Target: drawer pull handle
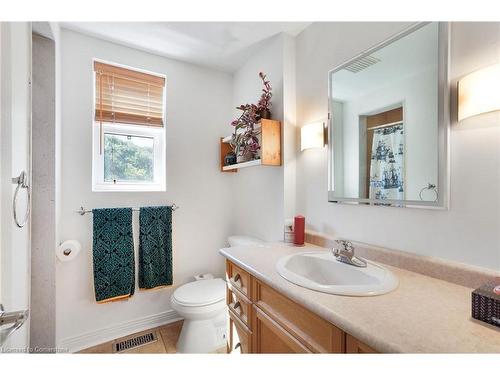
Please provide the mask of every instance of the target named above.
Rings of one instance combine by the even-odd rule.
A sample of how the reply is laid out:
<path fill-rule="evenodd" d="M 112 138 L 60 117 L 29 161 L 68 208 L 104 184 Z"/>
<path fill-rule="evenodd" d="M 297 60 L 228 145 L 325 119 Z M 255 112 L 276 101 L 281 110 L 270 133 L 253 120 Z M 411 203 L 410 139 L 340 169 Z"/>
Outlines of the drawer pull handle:
<path fill-rule="evenodd" d="M 236 349 L 241 348 L 241 343 L 237 343 L 234 348 L 234 350 L 238 350 Z"/>
<path fill-rule="evenodd" d="M 242 284 L 241 283 L 241 278 L 239 274 L 237 274 L 232 278 L 232 282 L 236 285 L 240 286 L 240 288 Z"/>

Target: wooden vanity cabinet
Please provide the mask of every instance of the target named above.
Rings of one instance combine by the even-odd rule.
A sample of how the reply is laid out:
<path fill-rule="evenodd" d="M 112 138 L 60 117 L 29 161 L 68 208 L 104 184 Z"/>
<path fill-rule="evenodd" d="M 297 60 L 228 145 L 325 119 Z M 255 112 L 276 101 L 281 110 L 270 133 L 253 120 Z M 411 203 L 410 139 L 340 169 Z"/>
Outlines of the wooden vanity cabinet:
<path fill-rule="evenodd" d="M 251 320 L 253 315 L 252 304 L 250 297 L 252 281 L 252 276 L 247 272 L 231 262 L 226 261 L 226 275 L 227 285 L 226 302 L 228 309 L 229 318 L 228 337 L 228 353 L 252 353 L 252 341 Z"/>
<path fill-rule="evenodd" d="M 348 334 L 346 334 L 346 353 L 353 354 L 370 354 L 377 353 L 376 351 L 367 345 L 352 336 Z"/>
<path fill-rule="evenodd" d="M 252 334 L 248 327 L 234 314 L 229 309 L 229 321 L 228 344 L 228 353 L 239 353 L 244 354 L 251 353 L 252 339 Z"/>
<path fill-rule="evenodd" d="M 261 281 L 230 261 L 226 262 L 227 289 L 227 302 L 229 314 L 229 325 L 228 352 L 253 353 L 374 353 L 373 349 L 351 336 L 347 334 L 340 329 Z"/>
<path fill-rule="evenodd" d="M 229 287 L 233 288 L 240 292 L 244 297 L 250 298 L 250 294 L 251 282 L 252 276 L 247 272 L 241 268 L 234 264 L 228 261 L 226 264 L 226 278 L 228 282 Z"/>
<path fill-rule="evenodd" d="M 274 289 L 254 277 L 252 285 L 253 294 L 252 299 L 254 306 L 259 309 L 276 322 L 294 337 L 303 343 L 311 353 L 344 353 L 344 332 L 327 321 L 286 297 Z"/>
<path fill-rule="evenodd" d="M 312 353 L 305 345 L 291 334 L 278 323 L 257 307 L 253 306 L 254 311 L 252 342 L 252 353 L 278 354 L 289 353 Z"/>
<path fill-rule="evenodd" d="M 227 301 L 227 306 L 230 311 L 241 320 L 242 323 L 248 327 L 250 326 L 250 322 L 252 303 L 243 295 L 233 287 L 228 286 L 226 295 Z"/>

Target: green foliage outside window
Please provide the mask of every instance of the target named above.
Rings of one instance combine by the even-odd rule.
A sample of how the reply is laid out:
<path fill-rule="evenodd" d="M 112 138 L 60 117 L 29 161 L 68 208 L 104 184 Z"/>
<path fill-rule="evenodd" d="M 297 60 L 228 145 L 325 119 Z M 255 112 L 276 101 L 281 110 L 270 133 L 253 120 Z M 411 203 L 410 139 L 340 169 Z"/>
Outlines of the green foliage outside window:
<path fill-rule="evenodd" d="M 153 149 L 154 141 L 152 138 L 131 136 L 105 133 L 104 138 L 104 178 L 106 182 L 119 181 L 153 181 L 154 177 L 153 171 L 154 167 L 154 158 Z"/>

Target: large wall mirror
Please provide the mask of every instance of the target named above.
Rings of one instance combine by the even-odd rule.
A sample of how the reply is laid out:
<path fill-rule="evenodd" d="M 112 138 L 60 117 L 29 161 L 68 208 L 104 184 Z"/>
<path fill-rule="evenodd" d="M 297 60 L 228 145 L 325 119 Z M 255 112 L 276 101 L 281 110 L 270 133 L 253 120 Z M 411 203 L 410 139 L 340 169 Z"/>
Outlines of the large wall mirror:
<path fill-rule="evenodd" d="M 448 23 L 431 22 L 417 24 L 357 56 L 329 72 L 329 201 L 379 205 L 446 208 L 448 196 L 448 135 L 449 123 L 448 84 Z"/>

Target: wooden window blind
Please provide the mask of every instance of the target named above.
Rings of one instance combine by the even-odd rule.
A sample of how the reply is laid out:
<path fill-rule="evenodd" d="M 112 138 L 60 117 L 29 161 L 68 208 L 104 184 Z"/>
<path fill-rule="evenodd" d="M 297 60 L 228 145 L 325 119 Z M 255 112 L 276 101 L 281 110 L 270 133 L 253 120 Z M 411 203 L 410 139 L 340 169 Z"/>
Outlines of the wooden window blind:
<path fill-rule="evenodd" d="M 165 84 L 165 78 L 124 68 L 95 61 L 94 63 L 95 79 L 95 120 L 100 123 L 105 122 L 111 122 L 160 127 L 164 127 L 163 118 L 163 96 Z"/>

